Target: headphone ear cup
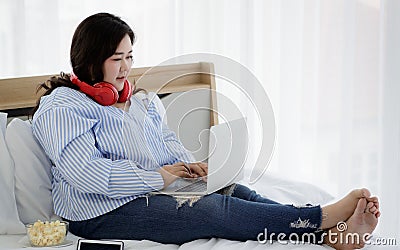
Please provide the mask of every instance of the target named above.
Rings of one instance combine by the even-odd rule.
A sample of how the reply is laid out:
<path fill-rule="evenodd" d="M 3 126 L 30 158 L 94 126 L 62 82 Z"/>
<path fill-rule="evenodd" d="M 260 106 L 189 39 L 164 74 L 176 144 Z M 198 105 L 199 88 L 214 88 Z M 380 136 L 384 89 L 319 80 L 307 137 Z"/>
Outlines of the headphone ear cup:
<path fill-rule="evenodd" d="M 115 104 L 119 98 L 118 92 L 114 86 L 112 84 L 104 82 L 100 82 L 93 85 L 93 90 L 91 94 L 91 97 L 98 103 L 104 106 L 109 106 Z"/>
<path fill-rule="evenodd" d="M 92 86 L 84 82 L 79 80 L 79 78 L 73 73 L 75 72 L 71 72 L 70 78 L 71 82 L 79 87 L 81 91 L 92 98 L 98 103 L 101 105 L 105 106 L 109 106 L 115 104 L 119 98 L 118 92 L 115 87 L 111 84 L 106 82 L 103 82 L 97 83 Z"/>
<path fill-rule="evenodd" d="M 127 80 L 125 80 L 124 83 L 124 87 L 118 99 L 118 103 L 119 101 L 120 103 L 128 101 L 132 95 L 132 87 L 131 83 Z"/>

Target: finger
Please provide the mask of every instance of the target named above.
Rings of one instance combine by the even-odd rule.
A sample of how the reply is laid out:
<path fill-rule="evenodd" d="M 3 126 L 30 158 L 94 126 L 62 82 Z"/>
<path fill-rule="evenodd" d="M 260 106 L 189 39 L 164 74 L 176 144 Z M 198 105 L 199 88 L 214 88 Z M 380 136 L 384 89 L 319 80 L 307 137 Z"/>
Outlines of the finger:
<path fill-rule="evenodd" d="M 207 169 L 208 167 L 208 163 L 203 162 L 199 162 L 199 163 L 202 167 Z"/>
<path fill-rule="evenodd" d="M 164 170 L 168 172 L 171 175 L 177 177 L 181 177 L 183 176 L 179 173 L 182 171 L 186 171 L 186 168 L 182 165 L 176 165 L 174 164 L 173 166 L 165 167 Z"/>
<path fill-rule="evenodd" d="M 193 172 L 188 164 L 185 164 L 184 166 L 186 171 L 192 176 L 193 176 Z"/>
<path fill-rule="evenodd" d="M 178 172 L 179 176 L 179 177 L 186 178 L 193 178 L 193 177 L 186 169 Z"/>
<path fill-rule="evenodd" d="M 186 163 L 185 165 L 181 166 L 180 172 L 181 171 L 185 172 L 184 173 L 182 177 L 191 178 L 193 178 L 193 174 L 191 170 L 190 169 Z"/>
<path fill-rule="evenodd" d="M 190 169 L 186 163 L 182 162 L 178 162 L 173 165 L 174 167 L 174 171 L 185 171 L 189 173 L 189 175 L 192 175 L 192 173 Z"/>
<path fill-rule="evenodd" d="M 208 163 L 200 162 L 200 165 L 203 170 L 206 174 L 206 175 L 202 177 L 202 180 L 205 182 L 207 182 L 208 178 L 207 180 L 208 174 Z"/>
<path fill-rule="evenodd" d="M 197 164 L 206 175 L 208 174 L 208 165 L 207 163 L 199 162 Z"/>
<path fill-rule="evenodd" d="M 179 167 L 187 165 L 183 162 L 178 162 L 174 164 L 173 165 L 173 166 L 178 167 Z"/>
<path fill-rule="evenodd" d="M 208 164 L 206 163 L 200 162 L 200 166 L 205 173 L 208 174 Z"/>
<path fill-rule="evenodd" d="M 201 176 L 206 176 L 206 172 L 196 163 L 191 163 L 193 164 L 189 164 L 189 167 L 192 171 L 193 172 Z"/>

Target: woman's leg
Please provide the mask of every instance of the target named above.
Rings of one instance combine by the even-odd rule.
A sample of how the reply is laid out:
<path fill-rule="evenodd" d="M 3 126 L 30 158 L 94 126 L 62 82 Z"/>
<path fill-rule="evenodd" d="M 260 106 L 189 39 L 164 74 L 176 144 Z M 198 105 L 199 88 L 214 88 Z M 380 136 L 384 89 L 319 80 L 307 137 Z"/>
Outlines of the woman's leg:
<path fill-rule="evenodd" d="M 165 243 L 180 244 L 197 239 L 214 237 L 235 240 L 257 240 L 258 236 L 262 235 L 261 240 L 275 238 L 281 233 L 288 236 L 293 233 L 300 235 L 316 231 L 321 226 L 321 210 L 320 206 L 299 208 L 291 205 L 272 204 L 249 201 L 234 197 L 217 194 L 211 194 L 202 198 L 191 207 L 187 203 L 177 209 L 176 201 L 173 197 L 162 195 L 150 196 L 147 201 L 146 198 L 138 198 L 111 212 L 90 220 L 70 223 L 70 232 L 82 237 L 96 239 L 106 238 L 110 239 L 129 239 L 140 240 L 145 239 Z"/>
<path fill-rule="evenodd" d="M 334 227 L 338 222 L 342 221 L 346 221 L 353 213 L 358 203 L 361 198 L 366 198 L 370 205 L 367 209 L 372 213 L 379 216 L 379 205 L 377 197 L 371 197 L 370 191 L 364 188 L 362 189 L 356 189 L 351 191 L 350 193 L 340 200 L 332 204 L 322 207 L 323 219 L 321 226 L 322 229 L 328 229 Z M 281 204 L 274 201 L 263 197 L 247 187 L 239 184 L 237 184 L 231 196 L 245 200 L 270 204 Z"/>
<path fill-rule="evenodd" d="M 241 199 L 249 201 L 265 203 L 270 204 L 281 204 L 277 202 L 261 196 L 261 195 L 256 192 L 257 191 L 252 190 L 246 186 L 239 184 L 235 184 L 236 186 L 232 194 L 232 197 L 236 197 Z"/>

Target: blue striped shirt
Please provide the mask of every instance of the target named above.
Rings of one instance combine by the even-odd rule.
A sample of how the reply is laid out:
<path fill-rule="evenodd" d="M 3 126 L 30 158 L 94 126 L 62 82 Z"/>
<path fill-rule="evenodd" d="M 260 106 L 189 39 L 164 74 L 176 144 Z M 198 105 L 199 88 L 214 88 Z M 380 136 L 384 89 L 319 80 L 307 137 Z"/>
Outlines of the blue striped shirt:
<path fill-rule="evenodd" d="M 106 213 L 136 198 L 141 197 L 151 191 L 158 190 L 163 187 L 163 178 L 156 170 L 164 165 L 173 164 L 180 161 L 187 162 L 195 162 L 192 154 L 186 150 L 182 144 L 162 120 L 156 102 L 161 103 L 157 96 L 153 93 L 154 98 L 146 106 L 138 94 L 131 97 L 131 105 L 128 112 L 112 106 L 101 106 L 81 92 L 65 87 L 59 87 L 50 94 L 41 98 L 40 105 L 33 118 L 32 126 L 34 134 L 53 163 L 52 172 L 53 176 L 52 191 L 55 213 L 64 218 L 75 221 L 90 219 Z"/>

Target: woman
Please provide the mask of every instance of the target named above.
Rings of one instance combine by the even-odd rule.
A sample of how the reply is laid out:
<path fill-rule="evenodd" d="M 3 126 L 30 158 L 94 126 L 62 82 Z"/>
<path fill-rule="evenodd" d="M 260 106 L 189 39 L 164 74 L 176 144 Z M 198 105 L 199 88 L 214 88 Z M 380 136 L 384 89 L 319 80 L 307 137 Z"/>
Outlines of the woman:
<path fill-rule="evenodd" d="M 151 240 L 159 242 L 181 244 L 195 239 L 215 237 L 236 240 L 256 240 L 267 229 L 265 237 L 275 239 L 279 233 L 287 235 L 311 233 L 317 237 L 309 241 L 316 243 L 326 242 L 338 249 L 362 247 L 364 243 L 354 244 L 332 244 L 326 236 L 328 232 L 337 232 L 336 224 L 341 221 L 347 222 L 349 232 L 361 234 L 373 232 L 380 215 L 378 198 L 371 196 L 367 189 L 355 189 L 338 202 L 324 207 L 316 206 L 297 207 L 290 205 L 283 205 L 262 197 L 243 185 L 237 185 L 231 195 L 213 194 L 202 197 L 192 206 L 185 204 L 178 209 L 174 197 L 163 195 L 148 195 L 151 191 L 163 189 L 180 177 L 191 178 L 207 176 L 207 164 L 197 162 L 176 137 L 161 120 L 155 101 L 151 101 L 147 108 L 136 94 L 141 89 L 136 89 L 127 80 L 132 64 L 132 47 L 135 37 L 130 27 L 118 17 L 104 12 L 87 17 L 77 28 L 73 37 L 70 55 L 73 72 L 69 75 L 63 73 L 42 84 L 46 91 L 39 101 L 33 119 L 33 132 L 53 163 L 53 200 L 56 214 L 70 222 L 70 230 L 73 234 L 90 239 L 116 239 Z M 296 224 L 300 220 L 302 225 Z"/>

